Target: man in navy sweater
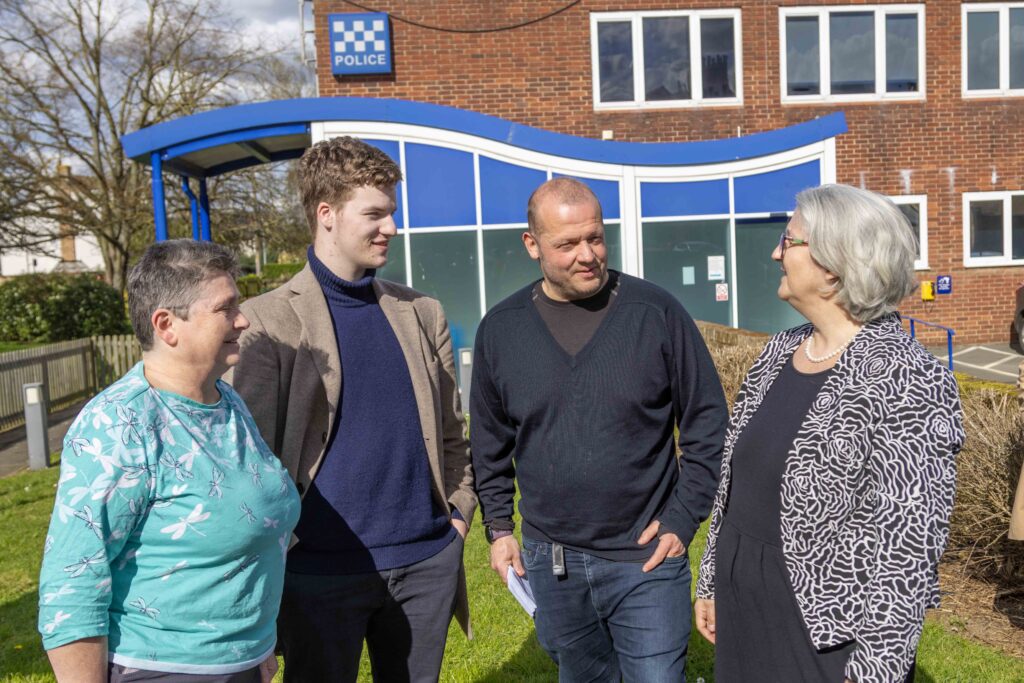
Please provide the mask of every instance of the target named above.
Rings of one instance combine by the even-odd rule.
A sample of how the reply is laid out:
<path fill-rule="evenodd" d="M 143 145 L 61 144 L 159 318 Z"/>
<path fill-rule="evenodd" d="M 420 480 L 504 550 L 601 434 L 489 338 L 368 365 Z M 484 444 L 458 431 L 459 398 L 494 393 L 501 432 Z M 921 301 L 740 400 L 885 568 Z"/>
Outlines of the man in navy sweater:
<path fill-rule="evenodd" d="M 537 603 L 536 626 L 539 641 L 559 665 L 561 681 L 619 681 L 653 683 L 683 681 L 690 622 L 690 571 L 686 548 L 709 511 L 717 486 L 727 414 L 722 388 L 708 351 L 693 321 L 673 295 L 652 284 L 608 269 L 600 203 L 587 186 L 572 178 L 558 178 L 541 185 L 530 198 L 524 246 L 539 264 L 543 278 L 494 306 L 481 322 L 476 335 L 471 403 L 472 460 L 494 569 L 505 580 L 507 570 L 528 577 Z M 519 482 L 523 551 L 512 532 L 514 481 Z"/>
<path fill-rule="evenodd" d="M 453 610 L 468 630 L 468 615 L 462 559 L 463 540 L 476 505 L 448 326 L 439 302 L 406 287 L 374 278 L 374 272 L 386 263 L 390 238 L 395 237 L 396 184 L 402 179 L 399 167 L 379 149 L 345 136 L 321 142 L 308 149 L 298 165 L 302 199 L 313 238 L 306 267 L 284 286 L 242 304 L 251 325 L 241 339 L 241 359 L 231 379 L 250 409 L 264 439 L 289 470 L 302 497 L 301 516 L 288 554 L 278 637 L 285 660 L 285 681 L 355 682 L 365 638 L 375 681 L 437 682 Z"/>

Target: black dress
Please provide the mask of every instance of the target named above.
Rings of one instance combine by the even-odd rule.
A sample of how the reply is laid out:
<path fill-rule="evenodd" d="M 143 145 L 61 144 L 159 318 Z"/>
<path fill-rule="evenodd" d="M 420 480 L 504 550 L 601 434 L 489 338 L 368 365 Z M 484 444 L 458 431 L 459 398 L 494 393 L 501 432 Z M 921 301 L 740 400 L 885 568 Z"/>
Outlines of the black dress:
<path fill-rule="evenodd" d="M 715 676 L 717 683 L 757 681 L 796 683 L 843 683 L 845 665 L 856 644 L 852 641 L 819 652 L 812 644 L 795 599 L 782 555 L 780 523 L 780 490 L 787 455 L 807 413 L 831 371 L 805 375 L 796 370 L 791 357 L 771 386 L 762 404 L 736 441 L 732 458 L 732 478 L 728 504 L 718 539 L 715 576 L 716 639 Z"/>

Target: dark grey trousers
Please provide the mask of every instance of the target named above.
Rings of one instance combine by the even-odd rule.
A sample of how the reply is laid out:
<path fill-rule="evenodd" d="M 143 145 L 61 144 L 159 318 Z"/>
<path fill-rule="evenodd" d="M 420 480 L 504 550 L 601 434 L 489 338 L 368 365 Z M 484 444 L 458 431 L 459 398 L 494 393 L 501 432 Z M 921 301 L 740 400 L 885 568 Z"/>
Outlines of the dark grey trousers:
<path fill-rule="evenodd" d="M 456 533 L 456 539 L 437 555 L 407 567 L 364 574 L 331 576 L 286 573 L 278 626 L 278 638 L 284 657 L 284 683 L 354 683 L 357 679 L 360 658 L 364 639 L 368 648 L 374 681 L 382 683 L 434 683 L 438 680 L 449 626 L 453 614 L 463 547 L 463 540 Z"/>
<path fill-rule="evenodd" d="M 110 662 L 108 666 L 108 683 L 260 683 L 261 679 L 258 666 L 246 671 L 229 674 L 216 674 L 212 675 L 157 672 L 153 671 L 128 667 Z"/>

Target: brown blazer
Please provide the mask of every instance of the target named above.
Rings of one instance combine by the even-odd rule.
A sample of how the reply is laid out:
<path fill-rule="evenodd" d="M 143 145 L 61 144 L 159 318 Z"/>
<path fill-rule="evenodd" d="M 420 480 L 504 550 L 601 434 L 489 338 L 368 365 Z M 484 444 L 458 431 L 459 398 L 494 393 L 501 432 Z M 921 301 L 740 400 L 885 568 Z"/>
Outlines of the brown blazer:
<path fill-rule="evenodd" d="M 245 400 L 265 441 L 286 467 L 296 483 L 300 496 L 305 494 L 320 467 L 338 407 L 343 378 L 333 323 L 320 286 L 308 265 L 280 288 L 245 302 L 241 307 L 251 326 L 241 335 L 241 361 L 225 377 Z M 469 525 L 477 504 L 463 416 L 456 384 L 451 337 L 440 302 L 399 284 L 374 279 L 374 286 L 382 311 L 396 334 L 410 373 L 432 477 L 434 497 L 444 509 L 457 508 Z M 467 635 L 471 635 L 464 571 L 461 567 L 455 614 Z"/>

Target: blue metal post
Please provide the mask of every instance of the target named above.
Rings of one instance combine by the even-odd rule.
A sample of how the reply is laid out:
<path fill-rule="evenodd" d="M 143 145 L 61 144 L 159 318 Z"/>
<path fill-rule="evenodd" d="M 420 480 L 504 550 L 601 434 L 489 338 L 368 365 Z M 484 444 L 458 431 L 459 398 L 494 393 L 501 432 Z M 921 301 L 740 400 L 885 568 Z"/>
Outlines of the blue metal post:
<path fill-rule="evenodd" d="M 190 211 L 192 226 L 192 236 L 193 240 L 199 240 L 200 236 L 200 232 L 198 206 L 198 201 L 194 193 L 191 191 L 188 178 L 185 176 L 181 176 L 182 186 L 182 190 L 189 200 L 190 206 Z"/>
<path fill-rule="evenodd" d="M 947 345 L 949 368 L 950 371 L 953 371 L 953 337 L 954 333 L 951 329 L 947 331 Z"/>
<path fill-rule="evenodd" d="M 916 338 L 915 329 L 915 320 L 912 318 L 909 319 L 910 331 L 910 335 L 912 338 Z"/>
<path fill-rule="evenodd" d="M 164 188 L 162 176 L 162 160 L 160 151 L 153 151 L 151 155 L 152 185 L 152 193 L 156 241 L 164 241 L 168 238 Z"/>
<path fill-rule="evenodd" d="M 206 241 L 211 241 L 210 213 L 209 200 L 207 192 L 207 184 L 205 178 L 200 178 L 199 210 L 201 234 L 200 239 Z"/>

